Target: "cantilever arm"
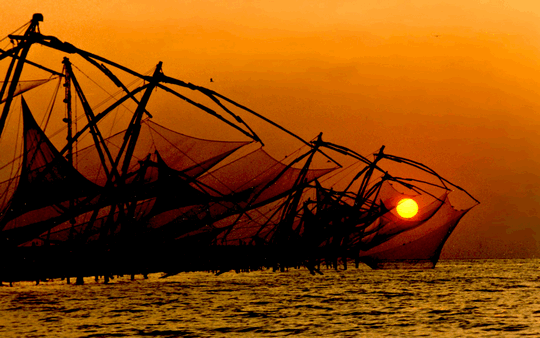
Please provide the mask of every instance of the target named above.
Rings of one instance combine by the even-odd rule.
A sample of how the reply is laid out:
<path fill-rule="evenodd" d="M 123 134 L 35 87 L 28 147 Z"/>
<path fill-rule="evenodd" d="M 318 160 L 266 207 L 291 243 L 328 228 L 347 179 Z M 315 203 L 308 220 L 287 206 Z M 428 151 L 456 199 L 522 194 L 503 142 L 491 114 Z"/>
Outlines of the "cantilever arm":
<path fill-rule="evenodd" d="M 128 94 L 127 94 L 115 102 L 105 110 L 94 117 L 91 122 L 85 125 L 80 131 L 75 134 L 71 141 L 71 142 L 75 142 L 79 137 L 91 127 L 95 125 L 110 112 L 120 105 L 130 97 L 130 93 L 132 96 L 141 91 L 149 86 L 149 83 L 137 88 Z M 71 143 L 68 143 L 59 153 L 63 155 L 68 149 Z"/>
<path fill-rule="evenodd" d="M 95 60 L 97 60 L 110 65 L 149 82 L 153 81 L 152 77 L 146 76 L 105 58 L 83 50 L 76 47 L 71 44 L 64 42 L 62 42 L 57 38 L 53 36 L 45 36 L 41 34 L 35 34 L 33 37 L 35 42 L 51 48 L 59 50 L 70 54 L 77 53 L 103 71 L 103 67 L 100 67 Z M 169 88 L 158 83 L 157 86 L 179 97 L 212 115 L 217 117 L 228 124 L 239 130 L 247 136 L 260 142 L 260 139 L 254 134 L 252 135 L 225 119 L 209 108 L 195 102 Z M 158 79 L 159 82 L 173 83 L 170 81 L 166 81 L 167 79 L 174 80 L 176 84 L 183 84 L 188 87 L 185 82 L 171 78 L 161 74 Z M 13 36 L 13 38 L 18 39 L 18 36 Z"/>
<path fill-rule="evenodd" d="M 382 172 L 389 177 L 388 178 L 406 187 L 411 184 L 406 183 L 402 181 L 409 181 L 428 184 L 434 186 L 447 190 L 449 190 L 446 184 L 448 184 L 466 194 L 477 203 L 480 204 L 480 202 L 464 189 L 454 184 L 440 175 L 428 166 L 419 162 L 405 158 L 387 154 L 385 153 L 381 153 L 381 157 L 395 162 L 407 164 L 430 174 L 441 180 L 442 186 L 428 182 L 414 179 L 409 179 L 394 177 L 385 172 L 383 169 L 375 165 L 374 168 Z M 372 162 L 356 152 L 346 147 L 327 142 L 323 142 L 323 146 L 348 156 L 355 158 L 368 165 L 372 165 Z M 418 187 L 413 185 L 413 187 L 431 195 L 430 193 L 425 191 Z M 364 170 L 355 177 L 356 180 L 366 170 Z"/>
<path fill-rule="evenodd" d="M 0 49 L 0 60 L 2 60 L 7 57 L 15 55 L 18 55 L 18 53 L 21 49 L 23 46 L 19 44 L 19 45 L 10 49 L 6 51 Z"/>
<path fill-rule="evenodd" d="M 254 131 L 250 128 L 248 124 L 243 121 L 240 116 L 237 115 L 232 112 L 226 107 L 215 97 L 213 95 L 209 95 L 207 96 L 211 99 L 219 106 L 225 111 L 235 118 L 237 122 L 241 123 L 247 127 L 252 134 L 255 139 L 255 141 L 260 142 L 263 146 L 264 144 L 262 141 Z"/>
<path fill-rule="evenodd" d="M 33 42 L 41 44 L 45 46 L 71 54 L 77 53 L 86 59 L 98 60 L 149 82 L 153 80 L 151 77 L 143 75 L 126 67 L 105 58 L 78 48 L 69 43 L 60 41 L 59 39 L 53 36 L 45 36 L 40 33 L 36 33 L 31 36 Z M 161 74 L 157 81 L 174 84 L 194 90 L 198 91 L 208 96 L 212 96 L 211 99 L 218 97 L 262 119 L 266 122 L 276 127 L 292 136 L 308 146 L 313 147 L 310 143 L 306 141 L 302 138 L 276 123 L 248 108 L 216 92 L 206 88 L 198 86 L 176 79 Z M 253 133 L 250 134 L 245 131 L 206 107 L 202 106 L 165 86 L 158 84 L 158 87 L 170 92 L 203 110 L 217 117 L 226 123 L 241 131 L 242 133 L 255 140 L 262 143 L 258 136 L 240 119 L 236 115 L 235 117 L 238 122 L 244 124 Z M 341 167 L 340 164 L 319 149 L 319 152 L 336 164 Z M 19 40 L 24 37 L 13 35 L 12 38 Z M 228 109 L 226 112 L 231 113 Z"/>
<path fill-rule="evenodd" d="M 156 86 L 178 97 L 200 109 L 217 118 L 243 133 L 245 135 L 257 141 L 258 137 L 251 134 L 229 121 L 210 108 L 207 107 L 190 99 L 170 88 L 159 83 Z"/>
<path fill-rule="evenodd" d="M 61 51 L 70 54 L 78 54 L 86 58 L 87 57 L 98 60 L 113 66 L 126 72 L 130 74 L 148 81 L 151 81 L 151 77 L 143 75 L 119 64 L 102 57 L 78 48 L 71 44 L 67 42 L 63 42 L 57 38 L 53 36 L 49 36 L 43 35 L 39 33 L 34 33 L 30 38 L 33 43 L 38 43 L 47 47 Z M 17 35 L 10 35 L 10 39 L 11 38 L 18 40 L 26 39 L 25 37 Z"/>
<path fill-rule="evenodd" d="M 103 64 L 100 64 L 93 59 L 89 57 L 86 55 L 80 55 L 93 65 L 101 71 L 117 86 L 123 89 L 131 98 L 138 106 L 140 104 L 139 100 L 134 97 L 130 92 L 128 88 Z M 144 111 L 151 119 L 153 117 L 152 116 L 145 108 Z"/>
<path fill-rule="evenodd" d="M 480 202 L 464 189 L 454 184 L 448 180 L 444 178 L 438 174 L 432 169 L 425 165 L 419 162 L 405 158 L 386 154 L 382 155 L 386 158 L 399 163 L 404 163 L 420 169 L 433 175 L 440 179 L 443 184 L 446 183 L 463 192 L 466 194 L 477 203 L 480 204 Z"/>
<path fill-rule="evenodd" d="M 51 73 L 58 76 L 63 77 L 65 75 L 61 73 L 31 61 L 25 59 L 24 62 L 33 66 Z M 0 60 L 1 60 L 7 56 L 10 56 L 16 59 L 21 59 L 16 55 L 18 54 L 13 55 L 9 52 L 14 50 L 12 49 L 8 50 L 10 51 L 5 51 L 1 49 L 0 50 Z"/>
<path fill-rule="evenodd" d="M 198 91 L 209 97 L 209 98 L 215 101 L 218 97 L 249 113 L 261 119 L 279 129 L 299 140 L 306 145 L 310 147 L 314 146 L 299 136 L 289 130 L 256 112 L 249 108 L 244 106 L 229 98 L 221 94 L 207 88 L 199 86 L 166 76 L 165 75 L 162 79 L 163 82 L 174 84 L 187 88 Z M 340 167 L 342 166 L 336 161 L 322 151 L 323 150 L 318 149 L 318 152 L 327 158 Z M 234 117 L 240 122 L 245 124 L 249 128 L 243 121 L 239 121 L 237 116 L 228 110 L 225 110 Z M 218 104 L 225 109 L 219 102 Z"/>

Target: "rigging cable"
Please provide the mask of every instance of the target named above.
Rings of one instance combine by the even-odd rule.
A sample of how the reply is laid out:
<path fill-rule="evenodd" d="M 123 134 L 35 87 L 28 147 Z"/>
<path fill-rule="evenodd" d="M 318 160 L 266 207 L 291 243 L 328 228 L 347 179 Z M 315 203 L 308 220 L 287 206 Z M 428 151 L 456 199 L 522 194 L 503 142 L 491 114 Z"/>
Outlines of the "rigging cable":
<path fill-rule="evenodd" d="M 100 87 L 106 93 L 111 96 L 110 98 L 106 99 L 100 103 L 95 106 L 92 107 L 93 110 L 106 102 L 112 98 L 113 98 L 109 92 Z M 65 126 L 48 136 L 51 138 L 55 136 L 59 133 L 64 131 L 67 127 Z M 79 70 L 79 71 L 93 82 L 96 83 L 91 78 L 79 69 L 76 65 L 72 64 L 72 66 L 73 66 Z M 85 117 L 85 115 L 81 115 L 75 119 L 75 122 Z M 140 80 L 138 79 L 137 79 L 133 81 L 128 85 L 130 86 L 134 83 L 135 83 Z M 122 104 L 126 110 L 127 110 L 133 113 L 130 109 Z M 81 138 L 79 138 L 79 141 L 81 141 L 87 134 Z M 102 119 L 96 123 L 100 124 L 99 123 L 104 120 Z M 75 100 L 77 96 L 75 94 Z"/>
<path fill-rule="evenodd" d="M 5 36 L 4 38 L 0 39 L 0 42 L 4 41 L 5 39 L 9 38 L 9 35 L 15 35 L 15 33 L 16 33 L 20 30 L 21 30 L 27 26 L 33 21 L 31 20 L 29 21 L 21 26 L 21 27 L 18 28 L 11 33 Z"/>
<path fill-rule="evenodd" d="M 72 112 L 74 116 L 73 121 L 73 125 L 75 133 L 75 135 L 78 131 L 78 123 L 77 110 L 77 100 L 78 96 L 77 95 L 73 95 L 73 99 Z M 72 159 L 74 164 L 75 169 L 79 170 L 78 169 L 78 156 L 79 158 L 78 149 L 78 143 L 80 142 L 74 142 L 75 149 L 74 150 L 75 158 Z"/>
<path fill-rule="evenodd" d="M 52 98 L 47 108 L 48 114 L 45 115 L 41 123 L 42 126 L 43 124 L 42 131 L 45 132 L 51 116 L 53 111 L 56 100 L 57 95 L 61 84 L 62 79 L 60 76 L 59 79 L 57 86 L 55 90 Z M 53 78 L 53 74 L 49 79 L 49 81 Z"/>
<path fill-rule="evenodd" d="M 74 64 L 72 62 L 72 66 L 74 67 L 90 80 L 92 82 L 107 94 L 110 96 L 106 99 L 94 106 L 93 109 L 98 108 L 106 102 L 110 100 L 110 99 L 114 99 L 116 95 L 125 91 L 121 89 L 120 89 L 113 94 L 110 93 L 90 77 Z M 127 88 L 131 87 L 134 84 L 142 80 L 143 79 L 137 78 L 136 78 L 125 87 Z M 132 113 L 135 113 L 123 104 L 122 105 L 122 106 Z M 145 75 L 149 74 L 153 72 L 153 68 L 152 70 L 148 71 Z"/>
<path fill-rule="evenodd" d="M 349 165 L 339 170 L 336 170 L 336 172 L 330 175 L 324 177 L 320 182 L 325 182 L 329 180 L 338 175 L 342 175 L 341 176 L 337 181 L 333 183 L 331 187 L 333 187 L 346 178 L 349 173 L 345 174 L 344 173 L 344 172 L 355 169 L 357 169 L 352 167 L 360 166 L 358 165 L 362 164 L 366 164 L 360 161 L 355 161 Z"/>
<path fill-rule="evenodd" d="M 10 174 L 9 177 L 7 186 L 3 196 L 4 198 L 1 205 L 5 205 L 9 190 L 12 184 L 16 181 L 18 182 L 17 177 L 20 177 L 18 176 L 14 177 L 13 174 L 14 169 L 16 160 L 22 157 L 24 154 L 17 156 L 17 149 L 19 145 L 19 139 L 17 136 L 19 135 L 21 127 L 22 113 L 22 104 L 21 107 L 21 112 L 19 116 L 17 127 L 17 131 L 15 140 L 14 153 L 13 158 L 14 156 L 14 160 L 11 161 L 3 167 L 2 168 L 6 167 L 7 165 L 11 164 Z M 9 122 L 9 116 L 8 118 L 8 124 Z M 21 165 L 22 167 L 22 163 L 18 163 Z M 10 116 L 12 115 L 11 113 Z"/>

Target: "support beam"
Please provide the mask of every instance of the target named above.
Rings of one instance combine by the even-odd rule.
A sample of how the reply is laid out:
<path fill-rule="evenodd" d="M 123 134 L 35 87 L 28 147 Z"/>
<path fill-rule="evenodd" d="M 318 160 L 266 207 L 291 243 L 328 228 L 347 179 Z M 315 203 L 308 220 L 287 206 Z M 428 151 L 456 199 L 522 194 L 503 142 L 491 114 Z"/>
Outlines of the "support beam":
<path fill-rule="evenodd" d="M 54 75 L 56 75 L 62 77 L 65 75 L 61 73 L 41 65 L 31 61 L 25 58 L 24 62 L 35 67 L 46 71 Z M 11 54 L 10 51 L 5 51 L 1 49 L 0 50 L 0 60 L 4 58 L 4 56 L 8 56 Z M 13 59 L 18 60 L 19 58 L 17 55 L 13 56 Z"/>
<path fill-rule="evenodd" d="M 17 56 L 18 61 L 13 74 L 6 99 L 0 119 L 0 137 L 1 137 L 9 112 L 13 98 L 15 92 L 24 66 L 26 57 L 31 46 L 34 40 L 30 39 L 31 35 L 38 32 L 39 22 L 44 20 L 42 14 L 34 14 L 32 19 L 30 25 L 25 33 L 22 41 L 20 42 L 22 46 L 20 53 Z M 5 81 L 8 81 L 7 77 Z"/>
<path fill-rule="evenodd" d="M 90 125 L 90 131 L 92 136 L 101 161 L 109 182 L 111 182 L 114 176 L 118 177 L 118 173 L 111 154 L 96 124 L 94 122 L 95 116 L 74 74 L 68 58 L 64 58 L 64 64 L 66 68 L 66 73 L 68 73 L 78 95 L 87 117 L 88 123 Z M 106 161 L 105 154 L 111 165 L 111 168 L 109 169 Z"/>
<path fill-rule="evenodd" d="M 137 142 L 141 127 L 141 123 L 142 117 L 153 90 L 157 85 L 161 74 L 162 62 L 159 62 L 154 72 L 150 86 L 146 90 L 134 114 L 134 117 L 126 133 L 126 137 L 119 152 L 115 163 L 119 163 L 120 158 L 122 155 L 123 149 L 127 146 L 121 170 L 121 175 L 125 177 L 129 169 L 129 165 Z"/>

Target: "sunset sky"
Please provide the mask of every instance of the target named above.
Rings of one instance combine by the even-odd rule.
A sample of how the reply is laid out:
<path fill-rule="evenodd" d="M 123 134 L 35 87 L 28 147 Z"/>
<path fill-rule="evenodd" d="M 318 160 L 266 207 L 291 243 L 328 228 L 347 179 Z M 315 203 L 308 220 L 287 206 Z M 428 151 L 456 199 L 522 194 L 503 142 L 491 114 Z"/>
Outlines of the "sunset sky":
<path fill-rule="evenodd" d="M 529 0 L 430 0 L 294 1 L 272 0 L 257 1 L 91 0 L 7 0 L 0 12 L 0 36 L 5 36 L 31 19 L 33 13 L 42 13 L 41 33 L 50 35 L 144 73 L 162 61 L 165 74 L 213 89 L 255 110 L 309 140 L 322 131 L 325 140 L 344 145 L 368 156 L 384 144 L 387 152 L 421 161 L 470 192 L 482 203 L 467 214 L 446 244 L 441 257 L 480 258 L 540 257 L 540 2 Z M 269 152 L 277 152 L 289 141 L 292 148 L 299 146 L 260 121 L 252 125 L 269 144 Z"/>

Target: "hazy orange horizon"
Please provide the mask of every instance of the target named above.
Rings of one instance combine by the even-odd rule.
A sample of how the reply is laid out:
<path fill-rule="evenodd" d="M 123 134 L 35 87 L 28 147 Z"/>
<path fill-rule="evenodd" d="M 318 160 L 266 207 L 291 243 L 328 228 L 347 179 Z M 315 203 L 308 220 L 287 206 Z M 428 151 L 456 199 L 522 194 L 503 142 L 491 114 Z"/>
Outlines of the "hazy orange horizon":
<path fill-rule="evenodd" d="M 23 0 L 4 5 L 0 17 L 0 30 L 2 38 L 31 19 L 33 13 L 43 13 L 42 32 L 144 73 L 162 60 L 165 74 L 211 88 L 251 108 L 309 140 L 322 131 L 326 140 L 347 146 L 363 154 L 370 154 L 384 144 L 389 153 L 405 156 L 427 164 L 452 181 L 465 188 L 482 203 L 466 215 L 448 241 L 442 253 L 442 258 L 483 258 L 540 257 L 540 99 L 540 3 L 533 1 L 449 1 L 431 0 L 357 1 L 197 1 L 181 3 L 171 0 L 157 2 L 147 1 L 94 0 L 85 2 Z M 270 152 L 284 144 L 281 134 L 261 122 L 253 122 L 253 126 L 270 145 Z M 45 47 L 33 47 L 33 56 Z"/>

